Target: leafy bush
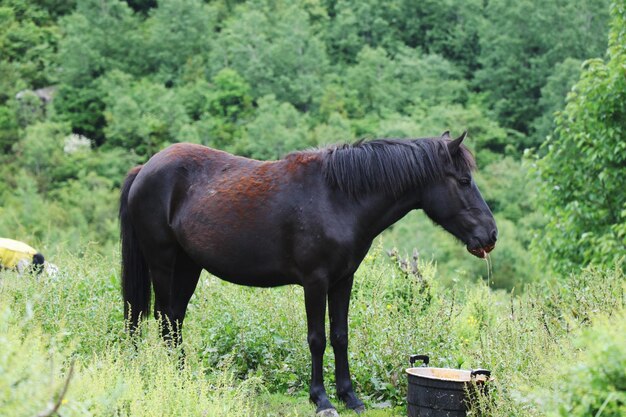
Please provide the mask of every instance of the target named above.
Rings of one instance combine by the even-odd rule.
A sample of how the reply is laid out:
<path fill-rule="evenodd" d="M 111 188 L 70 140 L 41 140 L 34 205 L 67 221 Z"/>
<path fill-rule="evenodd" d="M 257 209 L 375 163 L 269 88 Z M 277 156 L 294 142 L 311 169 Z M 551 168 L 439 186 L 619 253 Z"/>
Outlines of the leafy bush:
<path fill-rule="evenodd" d="M 292 151 L 313 145 L 306 123 L 306 117 L 301 114 L 289 103 L 281 103 L 272 95 L 259 98 L 256 118 L 247 124 L 245 135 L 239 146 L 239 153 L 258 159 L 277 159 Z"/>
<path fill-rule="evenodd" d="M 615 1 L 611 9 L 611 27 L 606 60 L 594 59 L 586 62 L 580 78 L 569 95 L 566 109 L 557 115 L 554 135 L 544 144 L 546 155 L 538 161 L 538 172 L 542 181 L 539 195 L 539 203 L 549 220 L 540 238 L 535 240 L 534 246 L 539 257 L 556 270 L 566 274 L 580 264 L 613 265 L 623 257 L 626 243 L 626 197 L 622 184 L 626 171 L 626 143 L 623 139 L 626 125 L 626 81 L 623 71 L 626 60 L 626 13 L 623 2 Z"/>
<path fill-rule="evenodd" d="M 108 145 L 135 151 L 140 156 L 147 158 L 168 145 L 177 141 L 181 130 L 190 120 L 180 99 L 172 89 L 168 89 L 162 85 L 144 79 L 137 81 L 127 74 L 113 70 L 103 81 L 103 90 L 107 92 L 103 100 L 106 105 L 105 117 L 107 124 L 105 131 Z"/>
<path fill-rule="evenodd" d="M 554 385 L 540 395 L 541 400 L 546 406 L 548 416 L 598 416 L 617 417 L 626 415 L 626 316 L 622 312 L 597 321 L 591 328 L 585 330 L 575 343 L 578 353 L 559 363 Z"/>
<path fill-rule="evenodd" d="M 309 23 L 309 15 L 298 5 L 287 2 L 280 5 L 269 2 L 248 2 L 234 8 L 234 12 L 223 23 L 222 30 L 215 36 L 214 47 L 210 54 L 209 63 L 213 75 L 225 67 L 230 67 L 237 71 L 251 86 L 255 98 L 273 94 L 280 102 L 288 102 L 300 110 L 306 110 L 323 87 L 323 75 L 328 69 L 328 59 L 324 45 Z"/>

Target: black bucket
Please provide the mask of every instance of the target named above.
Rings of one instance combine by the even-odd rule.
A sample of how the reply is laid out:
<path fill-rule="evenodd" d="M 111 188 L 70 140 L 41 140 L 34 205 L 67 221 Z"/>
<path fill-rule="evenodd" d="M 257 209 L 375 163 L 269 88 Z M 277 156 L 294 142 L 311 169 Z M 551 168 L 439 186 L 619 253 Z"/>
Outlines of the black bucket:
<path fill-rule="evenodd" d="M 425 355 L 413 355 L 409 358 L 411 367 L 406 370 L 408 375 L 407 408 L 409 417 L 465 417 L 477 396 L 486 394 L 486 388 L 485 383 L 489 381 L 491 372 L 483 369 L 469 370 L 461 370 L 446 368 L 438 368 L 428 367 L 429 357 Z M 419 367 L 414 367 L 414 363 L 418 360 L 422 361 L 423 365 Z"/>

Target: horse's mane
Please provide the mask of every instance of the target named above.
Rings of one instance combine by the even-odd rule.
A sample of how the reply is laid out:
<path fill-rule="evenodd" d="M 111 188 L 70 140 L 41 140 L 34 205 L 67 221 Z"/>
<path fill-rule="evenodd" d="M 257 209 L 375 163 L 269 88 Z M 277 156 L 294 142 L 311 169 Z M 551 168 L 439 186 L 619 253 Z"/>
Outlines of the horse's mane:
<path fill-rule="evenodd" d="M 355 198 L 373 191 L 382 191 L 397 196 L 409 189 L 416 188 L 445 176 L 446 164 L 453 163 L 457 170 L 465 171 L 475 169 L 475 161 L 473 155 L 465 146 L 461 145 L 458 152 L 451 156 L 447 146 L 448 141 L 441 138 L 424 138 L 411 140 L 389 139 L 381 139 L 369 141 L 359 141 L 352 144 L 336 145 L 321 149 L 322 155 L 322 169 L 327 182 Z"/>

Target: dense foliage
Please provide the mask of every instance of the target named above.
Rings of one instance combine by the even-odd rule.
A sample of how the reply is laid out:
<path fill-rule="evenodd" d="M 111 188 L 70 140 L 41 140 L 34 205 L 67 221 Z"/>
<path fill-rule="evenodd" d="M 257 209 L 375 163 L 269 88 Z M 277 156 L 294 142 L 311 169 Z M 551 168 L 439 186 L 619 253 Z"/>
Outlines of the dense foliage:
<path fill-rule="evenodd" d="M 597 264 L 609 264 L 618 262 L 626 253 L 626 193 L 623 186 L 626 173 L 626 79 L 624 71 L 626 67 L 626 5 L 618 2 L 611 7 L 612 18 L 607 58 L 586 61 L 580 78 L 568 96 L 567 107 L 556 116 L 556 129 L 543 146 L 548 152 L 539 162 L 539 171 L 542 177 L 541 204 L 549 212 L 550 220 L 544 230 L 536 239 L 536 245 L 554 267 L 563 271 L 572 270 L 577 265 L 593 262 Z"/>
<path fill-rule="evenodd" d="M 47 251 L 80 250 L 91 242 L 104 250 L 116 244 L 115 207 L 117 189 L 127 170 L 172 142 L 189 141 L 260 159 L 279 158 L 289 151 L 368 137 L 416 137 L 468 130 L 480 166 L 478 181 L 499 221 L 502 243 L 493 255 L 494 285 L 509 288 L 534 278 L 536 265 L 527 252 L 535 231 L 546 222 L 532 207 L 537 187 L 528 177 L 521 151 L 539 145 L 556 126 L 553 142 L 568 139 L 564 118 L 553 121 L 552 113 L 564 109 L 564 96 L 578 78 L 582 60 L 601 57 L 606 47 L 608 0 L 554 1 L 391 1 L 382 6 L 375 0 L 227 1 L 178 0 L 144 1 L 101 0 L 51 1 L 1 0 L 0 5 L 0 185 L 0 234 L 39 244 Z M 390 234 L 385 244 L 409 253 L 417 246 L 423 258 L 437 260 L 445 277 L 486 275 L 486 268 L 466 255 L 447 235 L 440 233 L 422 216 L 412 216 Z M 567 258 L 565 246 L 552 263 L 561 271 L 572 267 L 576 262 L 607 259 L 595 257 Z M 604 241 L 602 252 L 614 257 L 620 243 Z M 555 167 L 539 180 L 548 184 L 561 177 Z M 583 234 L 594 216 L 605 216 L 597 210 L 581 228 Z M 584 76 L 590 85 L 600 68 Z M 606 167 L 607 175 L 617 176 L 619 171 Z M 558 200 L 540 203 L 555 208 Z M 621 204 L 615 196 L 611 211 Z M 622 212 L 612 224 L 623 222 Z M 423 239 L 434 232 L 436 239 Z"/>
<path fill-rule="evenodd" d="M 626 390 L 624 390 L 626 362 L 626 333 L 623 326 L 615 326 L 614 322 L 626 322 L 623 311 L 608 319 L 600 320 L 593 328 L 587 329 L 575 344 L 581 351 L 572 353 L 562 362 L 558 377 L 564 382 L 560 390 L 547 396 L 551 410 L 548 415 L 562 417 L 599 415 L 616 417 L 626 415 Z"/>

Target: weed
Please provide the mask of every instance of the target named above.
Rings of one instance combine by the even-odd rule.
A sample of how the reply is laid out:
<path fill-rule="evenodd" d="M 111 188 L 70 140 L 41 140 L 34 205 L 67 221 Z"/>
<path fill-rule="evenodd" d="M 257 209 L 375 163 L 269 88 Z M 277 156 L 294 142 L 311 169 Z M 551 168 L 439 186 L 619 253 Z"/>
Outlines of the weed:
<path fill-rule="evenodd" d="M 306 339 L 306 323 L 302 289 L 294 286 L 271 289 L 257 289 L 232 285 L 204 273 L 189 306 L 184 332 L 185 367 L 180 371 L 178 357 L 160 341 L 158 323 L 151 318 L 142 325 L 142 335 L 133 342 L 124 331 L 116 257 L 63 255 L 57 262 L 62 270 L 57 277 L 22 277 L 10 271 L 0 271 L 0 416 L 36 415 L 57 399 L 74 361 L 74 372 L 58 413 L 64 416 L 190 416 L 309 416 L 312 412 L 307 393 L 310 374 L 310 356 Z M 558 379 L 576 381 L 579 362 L 597 380 L 590 392 L 593 400 L 569 403 L 604 414 L 619 410 L 621 398 L 611 390 L 623 382 L 617 368 L 602 367 L 600 357 L 610 358 L 606 365 L 622 363 L 626 354 L 611 329 L 624 329 L 624 276 L 620 271 L 585 270 L 566 281 L 533 284 L 517 295 L 491 289 L 484 281 L 461 283 L 453 277 L 445 277 L 453 286 L 441 286 L 435 266 L 429 262 L 389 260 L 380 245 L 368 255 L 356 275 L 350 313 L 350 365 L 356 389 L 371 409 L 366 416 L 404 415 L 409 353 L 429 354 L 432 366 L 490 369 L 496 379 L 490 385 L 486 416 L 528 416 L 561 411 L 556 404 L 545 399 L 557 394 L 546 394 Z M 325 354 L 326 387 L 334 397 L 334 361 L 330 345 Z M 570 399 L 583 392 L 580 383 L 565 383 L 557 398 Z M 581 338 L 580 332 L 593 326 L 599 314 L 607 323 L 597 331 Z M 570 370 L 561 374 L 549 365 L 557 363 Z"/>

